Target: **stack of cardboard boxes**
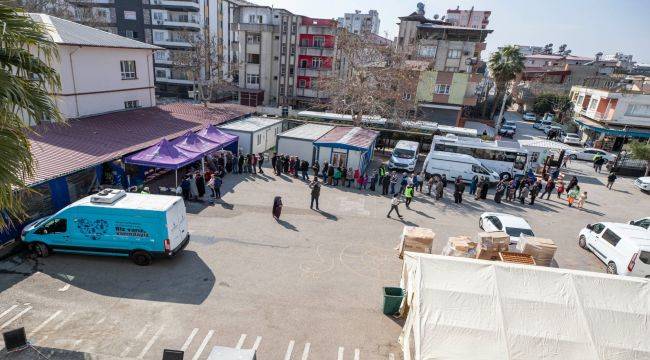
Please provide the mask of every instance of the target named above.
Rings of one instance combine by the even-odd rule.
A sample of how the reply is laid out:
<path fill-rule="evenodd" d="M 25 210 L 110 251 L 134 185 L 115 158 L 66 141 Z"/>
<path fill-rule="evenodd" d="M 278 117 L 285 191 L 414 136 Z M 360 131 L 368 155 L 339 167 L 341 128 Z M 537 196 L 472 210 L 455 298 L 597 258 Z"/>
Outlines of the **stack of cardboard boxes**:
<path fill-rule="evenodd" d="M 401 242 L 399 248 L 399 258 L 402 259 L 404 251 L 424 253 L 430 254 L 435 235 L 432 229 L 410 226 L 405 226 L 401 238 Z"/>
<path fill-rule="evenodd" d="M 482 232 L 478 234 L 478 241 L 476 255 L 476 259 L 495 260 L 499 260 L 499 252 L 504 251 L 508 251 L 509 248 L 510 238 L 505 232 Z"/>
<path fill-rule="evenodd" d="M 517 250 L 522 253 L 531 255 L 535 261 L 536 264 L 540 266 L 550 266 L 557 248 L 552 239 L 548 239 L 536 237 L 521 237 L 517 245 Z"/>
<path fill-rule="evenodd" d="M 455 237 L 449 237 L 447 245 L 443 249 L 442 254 L 448 256 L 460 257 L 475 258 L 476 252 L 477 243 L 468 236 L 457 236 Z"/>

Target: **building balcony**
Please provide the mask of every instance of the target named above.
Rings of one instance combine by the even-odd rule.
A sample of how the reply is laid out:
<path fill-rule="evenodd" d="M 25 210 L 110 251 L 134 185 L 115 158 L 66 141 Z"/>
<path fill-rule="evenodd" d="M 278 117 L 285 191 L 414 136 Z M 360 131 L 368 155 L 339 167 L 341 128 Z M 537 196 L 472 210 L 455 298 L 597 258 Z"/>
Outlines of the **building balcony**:
<path fill-rule="evenodd" d="M 301 76 L 317 77 L 322 76 L 326 76 L 331 75 L 331 68 L 327 68 L 322 67 L 318 68 L 298 68 L 298 75 Z"/>
<path fill-rule="evenodd" d="M 247 23 L 231 23 L 231 28 L 238 31 L 261 32 L 280 32 L 280 26 L 278 25 L 261 24 Z"/>
<path fill-rule="evenodd" d="M 301 25 L 298 30 L 299 34 L 323 35 L 332 35 L 332 36 L 336 35 L 336 28 L 324 27 L 309 26 Z"/>
<path fill-rule="evenodd" d="M 327 98 L 326 94 L 324 92 L 309 88 L 297 88 L 296 91 L 295 95 L 298 96 L 302 97 L 319 98 Z"/>
<path fill-rule="evenodd" d="M 332 47 L 327 47 L 305 46 L 300 46 L 299 50 L 299 54 L 301 55 L 316 56 L 326 56 L 330 57 L 334 55 L 334 48 Z"/>
<path fill-rule="evenodd" d="M 199 11 L 200 7 L 198 0 L 189 0 L 185 1 L 179 0 L 151 0 L 151 5 L 173 9 L 183 9 Z"/>
<path fill-rule="evenodd" d="M 156 77 L 155 80 L 157 82 L 165 83 L 180 84 L 191 85 L 195 82 L 193 80 L 165 77 Z"/>
<path fill-rule="evenodd" d="M 196 30 L 200 30 L 203 26 L 195 19 L 165 19 L 161 20 L 155 19 L 151 22 L 154 25 L 173 28 L 187 28 Z"/>
<path fill-rule="evenodd" d="M 155 40 L 154 38 L 153 42 L 155 45 L 159 45 L 165 47 L 173 47 L 190 48 L 193 46 L 191 43 L 186 40 L 182 39 L 175 39 Z"/>

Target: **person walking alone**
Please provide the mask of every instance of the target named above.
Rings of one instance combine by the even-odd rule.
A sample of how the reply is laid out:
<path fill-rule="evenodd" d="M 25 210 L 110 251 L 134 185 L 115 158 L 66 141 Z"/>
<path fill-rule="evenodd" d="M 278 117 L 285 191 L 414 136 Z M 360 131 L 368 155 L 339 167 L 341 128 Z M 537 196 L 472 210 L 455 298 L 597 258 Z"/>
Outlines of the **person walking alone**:
<path fill-rule="evenodd" d="M 461 176 L 457 176 L 454 186 L 454 202 L 458 204 L 462 204 L 462 196 L 464 192 L 465 188 L 465 184 L 463 181 Z"/>
<path fill-rule="evenodd" d="M 404 196 L 406 200 L 405 201 L 405 205 L 407 209 L 410 209 L 410 204 L 412 201 L 414 195 L 415 189 L 413 185 L 414 184 L 409 184 L 404 191 Z"/>
<path fill-rule="evenodd" d="M 612 188 L 617 178 L 617 175 L 613 171 L 608 175 L 607 180 L 607 188 L 610 190 L 612 190 Z"/>
<path fill-rule="evenodd" d="M 399 212 L 398 205 L 401 203 L 398 192 L 393 195 L 393 197 L 391 200 L 391 207 L 387 215 L 387 218 L 390 218 L 391 213 L 394 211 L 395 211 L 400 219 L 404 218 L 403 217 Z"/>
<path fill-rule="evenodd" d="M 319 210 L 319 199 L 321 187 L 321 185 L 319 182 L 317 177 L 315 177 L 313 181 L 308 185 L 311 189 L 311 198 L 310 209 L 313 209 L 314 203 L 315 201 L 316 206 L 316 210 Z"/>

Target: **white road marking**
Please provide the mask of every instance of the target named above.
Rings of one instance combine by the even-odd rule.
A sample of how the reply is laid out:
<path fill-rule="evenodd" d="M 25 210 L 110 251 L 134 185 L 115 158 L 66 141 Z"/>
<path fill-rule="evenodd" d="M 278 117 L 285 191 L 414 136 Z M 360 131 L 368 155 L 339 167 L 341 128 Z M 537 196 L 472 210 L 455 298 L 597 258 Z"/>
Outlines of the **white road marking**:
<path fill-rule="evenodd" d="M 336 359 L 341 360 L 343 359 L 344 351 L 344 347 L 339 347 L 338 350 L 338 358 Z"/>
<path fill-rule="evenodd" d="M 28 337 L 32 337 L 33 336 L 50 322 L 55 318 L 62 313 L 62 310 L 58 310 L 48 318 L 42 323 L 39 325 L 32 331 L 28 334 Z"/>
<path fill-rule="evenodd" d="M 359 360 L 360 356 L 360 351 L 357 347 L 357 349 L 355 349 L 354 360 Z"/>
<path fill-rule="evenodd" d="M 138 356 L 137 359 L 143 359 L 146 354 L 156 341 L 164 329 L 164 325 L 160 328 L 159 328 L 149 341 L 147 343 L 141 352 Z"/>
<path fill-rule="evenodd" d="M 106 317 L 102 317 L 101 319 L 96 322 L 96 325 L 102 324 L 106 319 Z"/>
<path fill-rule="evenodd" d="M 60 292 L 63 292 L 68 290 L 70 288 L 71 284 L 67 283 L 69 284 L 67 284 L 57 290 Z"/>
<path fill-rule="evenodd" d="M 288 345 L 287 350 L 285 354 L 284 360 L 290 360 L 291 358 L 292 353 L 294 345 L 295 345 L 295 341 L 293 340 L 291 340 Z"/>
<path fill-rule="evenodd" d="M 122 352 L 121 351 L 120 357 L 123 358 L 127 356 L 131 349 L 131 346 L 126 346 Z"/>
<path fill-rule="evenodd" d="M 151 324 L 146 324 L 140 331 L 136 336 L 134 339 L 137 340 L 139 340 L 144 334 L 147 331 Z"/>
<path fill-rule="evenodd" d="M 185 342 L 182 346 L 180 350 L 184 352 L 185 352 L 190 345 L 193 339 L 199 330 L 198 328 L 194 328 L 191 333 L 188 337 Z"/>
<path fill-rule="evenodd" d="M 236 349 L 240 349 L 242 348 L 244 343 L 247 336 L 246 334 L 242 334 L 236 346 Z"/>
<path fill-rule="evenodd" d="M 22 316 L 26 313 L 30 311 L 33 308 L 30 306 L 24 309 L 16 315 L 0 326 L 0 329 L 3 329 L 8 326 L 16 320 Z"/>
<path fill-rule="evenodd" d="M 192 359 L 193 360 L 198 360 L 198 359 L 210 340 L 214 333 L 214 330 L 210 330 L 204 338 Z"/>
<path fill-rule="evenodd" d="M 73 344 L 71 350 L 75 350 L 82 342 L 84 340 L 76 340 Z"/>
<path fill-rule="evenodd" d="M 304 347 L 304 348 L 301 360 L 307 360 L 309 355 L 310 347 L 310 343 L 306 343 Z"/>
<path fill-rule="evenodd" d="M 393 353 L 390 353 L 389 356 L 389 360 L 395 360 L 395 357 Z"/>
<path fill-rule="evenodd" d="M 255 341 L 252 349 L 256 351 L 259 347 L 262 340 L 262 338 L 261 336 L 257 336 L 257 337 Z"/>
<path fill-rule="evenodd" d="M 66 318 L 62 321 L 56 326 L 55 326 L 54 330 L 58 330 L 62 328 L 68 321 L 70 321 L 75 314 L 75 312 L 73 312 Z"/>
<path fill-rule="evenodd" d="M 0 318 L 4 317 L 6 315 L 17 307 L 19 305 L 12 305 L 11 307 L 0 314 Z"/>
<path fill-rule="evenodd" d="M 135 341 L 139 340 L 145 333 L 148 329 L 150 326 L 150 324 L 146 324 L 135 337 L 134 340 Z M 130 342 L 124 349 L 120 355 L 120 357 L 125 357 L 128 355 L 132 348 L 133 342 Z"/>

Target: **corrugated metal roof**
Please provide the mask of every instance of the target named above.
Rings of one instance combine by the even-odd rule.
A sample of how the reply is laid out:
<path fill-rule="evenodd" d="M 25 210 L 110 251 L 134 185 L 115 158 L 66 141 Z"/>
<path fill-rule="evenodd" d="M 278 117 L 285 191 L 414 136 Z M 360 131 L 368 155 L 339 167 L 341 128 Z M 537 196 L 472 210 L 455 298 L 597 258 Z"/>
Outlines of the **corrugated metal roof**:
<path fill-rule="evenodd" d="M 182 135 L 188 131 L 196 131 L 209 124 L 219 124 L 252 113 L 255 109 L 238 105 L 228 104 L 211 105 L 210 107 L 184 103 L 176 103 L 147 108 L 118 112 L 69 121 L 65 124 L 43 124 L 33 128 L 34 132 L 29 134 L 32 154 L 36 162 L 34 178 L 27 179 L 27 185 L 33 185 L 113 160 L 155 144 L 163 138 L 172 139 Z"/>
<path fill-rule="evenodd" d="M 149 44 L 121 36 L 77 23 L 67 20 L 45 14 L 37 13 L 29 13 L 29 16 L 34 20 L 41 23 L 46 24 L 50 35 L 53 41 L 58 44 L 106 47 L 145 49 L 157 50 L 163 48 Z"/>
<path fill-rule="evenodd" d="M 335 147 L 350 148 L 360 150 L 364 150 L 370 148 L 379 135 L 378 131 L 356 127 L 336 127 L 313 143 L 317 145 Z"/>
<path fill-rule="evenodd" d="M 541 138 L 537 138 L 533 139 L 528 139 L 518 140 L 519 144 L 525 147 L 529 146 L 530 147 L 534 147 L 551 149 L 564 150 L 570 150 L 574 149 L 573 147 L 560 142 L 545 139 Z"/>
<path fill-rule="evenodd" d="M 301 139 L 309 140 L 313 141 L 318 139 L 336 127 L 333 126 L 317 124 L 305 124 L 282 133 L 277 136 L 288 138 Z"/>
<path fill-rule="evenodd" d="M 251 117 L 239 120 L 226 124 L 219 126 L 219 128 L 227 130 L 231 130 L 249 132 L 254 132 L 271 126 L 282 122 L 284 120 L 278 118 L 256 117 Z"/>

